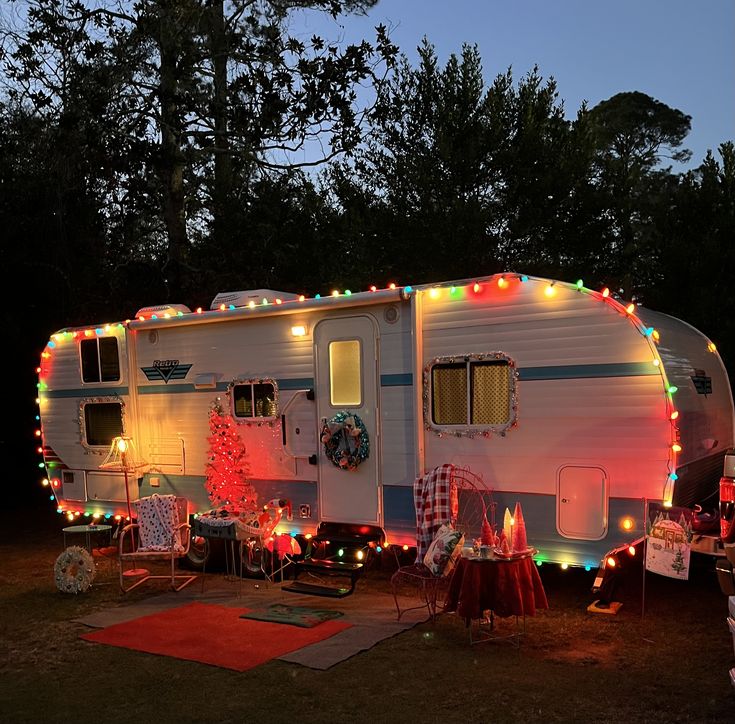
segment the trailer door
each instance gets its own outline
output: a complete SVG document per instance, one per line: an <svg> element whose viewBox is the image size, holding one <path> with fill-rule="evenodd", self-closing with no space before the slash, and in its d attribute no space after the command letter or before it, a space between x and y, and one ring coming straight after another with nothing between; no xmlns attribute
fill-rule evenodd
<svg viewBox="0 0 735 724"><path fill-rule="evenodd" d="M380 524L378 465L379 452L377 422L377 342L375 321L370 317L362 315L335 319L327 319L318 323L314 332L315 364L316 373L315 388L320 439L323 425L342 412L358 416L364 425L369 438L369 456L353 470L339 468L326 454L325 447L321 442L318 459L319 477L319 501L322 521Z"/></svg>

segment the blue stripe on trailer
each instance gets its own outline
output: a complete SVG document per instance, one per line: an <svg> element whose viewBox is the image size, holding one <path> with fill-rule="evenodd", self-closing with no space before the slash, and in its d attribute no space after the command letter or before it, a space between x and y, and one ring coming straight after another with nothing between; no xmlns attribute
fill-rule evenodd
<svg viewBox="0 0 735 724"><path fill-rule="evenodd" d="M382 374L380 377L380 383L382 387L399 386L411 386L413 383L413 375L410 373L400 373L396 374Z"/></svg>
<svg viewBox="0 0 735 724"><path fill-rule="evenodd" d="M519 376L521 381L562 379L619 377L661 375L660 370L650 362L633 362L629 363L619 363L576 365L533 367L518 368Z"/></svg>
<svg viewBox="0 0 735 724"><path fill-rule="evenodd" d="M590 378L604 378L660 375L660 369L648 362L621 363L531 367L518 368L520 381L533 381ZM47 390L42 393L47 399L55 399L119 395L124 396L129 394L129 387L101 387L99 388L80 388L65 390ZM166 384L138 386L139 394L185 393L200 392L210 393L213 391L224 392L229 388L230 382L219 382L215 388L196 388L194 384ZM381 374L380 381L381 387L413 386L413 375L409 373ZM279 389L286 390L311 389L314 385L314 378L288 378L276 380Z"/></svg>
<svg viewBox="0 0 735 724"><path fill-rule="evenodd" d="M65 390L45 390L40 393L47 399L61 399L74 398L95 397L124 396L129 394L129 387L107 387L103 388L80 388Z"/></svg>

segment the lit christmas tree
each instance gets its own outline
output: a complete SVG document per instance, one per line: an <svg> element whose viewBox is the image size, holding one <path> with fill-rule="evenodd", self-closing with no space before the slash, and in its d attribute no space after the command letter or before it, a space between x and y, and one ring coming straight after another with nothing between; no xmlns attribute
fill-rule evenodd
<svg viewBox="0 0 735 724"><path fill-rule="evenodd" d="M257 492L247 481L249 472L246 461L246 451L241 441L233 418L224 412L218 398L212 405L210 412L209 460L206 467L206 488L213 506L217 508L225 509L232 513L253 512L257 509Z"/></svg>

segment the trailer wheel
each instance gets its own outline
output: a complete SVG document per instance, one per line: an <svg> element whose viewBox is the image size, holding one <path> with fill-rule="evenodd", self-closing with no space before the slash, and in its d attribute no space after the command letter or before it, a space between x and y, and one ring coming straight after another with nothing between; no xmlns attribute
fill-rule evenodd
<svg viewBox="0 0 735 724"><path fill-rule="evenodd" d="M192 531L190 546L187 555L182 561L182 565L188 569L198 571L203 570L211 555L211 549L208 539L202 536L195 535Z"/></svg>
<svg viewBox="0 0 735 724"><path fill-rule="evenodd" d="M264 578L263 568L267 570L271 563L271 554L267 549L262 546L259 538L250 538L242 544L241 548L242 564L242 573L243 577L258 579Z"/></svg>

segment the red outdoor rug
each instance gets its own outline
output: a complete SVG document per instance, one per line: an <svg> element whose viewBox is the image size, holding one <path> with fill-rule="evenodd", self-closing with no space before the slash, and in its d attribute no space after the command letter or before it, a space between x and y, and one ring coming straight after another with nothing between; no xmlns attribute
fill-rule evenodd
<svg viewBox="0 0 735 724"><path fill-rule="evenodd" d="M330 620L310 628L302 628L276 623L240 618L249 609L194 602L183 606L148 615L82 635L84 640L188 660L240 671L244 671L282 655L326 639L352 626L347 622Z"/></svg>

